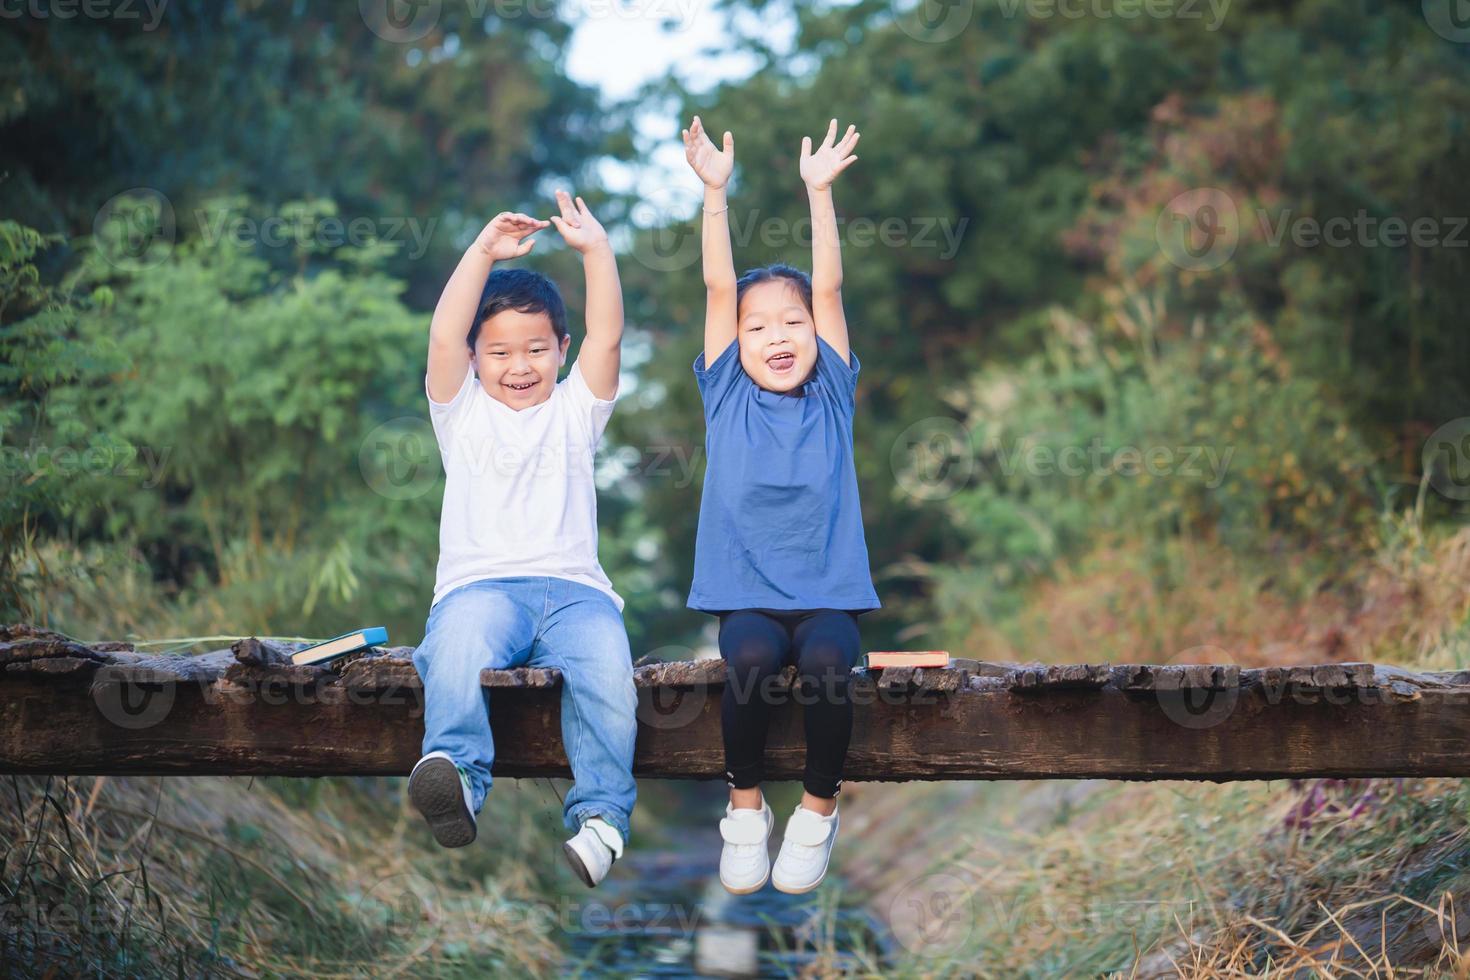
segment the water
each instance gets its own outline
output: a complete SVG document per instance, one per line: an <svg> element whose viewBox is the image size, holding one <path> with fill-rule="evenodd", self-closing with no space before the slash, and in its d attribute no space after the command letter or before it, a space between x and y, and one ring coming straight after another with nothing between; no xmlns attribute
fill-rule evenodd
<svg viewBox="0 0 1470 980"><path fill-rule="evenodd" d="M675 809L657 815L665 827L652 842L646 836L620 860L596 892L584 892L582 909L567 926L568 974L589 977L790 977L817 958L838 971L879 972L893 946L882 925L844 893L842 879L831 873L818 889L801 896L786 895L768 885L753 895L733 896L717 880L720 843L717 825L726 798L723 784L684 786L651 803L659 810ZM782 810L772 803L779 816L771 843L774 855L790 804ZM854 837L839 837L838 848L854 846Z"/></svg>

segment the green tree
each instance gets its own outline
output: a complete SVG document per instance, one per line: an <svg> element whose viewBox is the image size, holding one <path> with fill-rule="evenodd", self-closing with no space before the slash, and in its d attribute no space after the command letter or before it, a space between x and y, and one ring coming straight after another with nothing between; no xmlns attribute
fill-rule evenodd
<svg viewBox="0 0 1470 980"><path fill-rule="evenodd" d="M400 301L404 285L381 271L388 251L383 246L292 247L285 274L256 252L226 238L212 244L195 238L171 247L165 261L117 259L121 246L103 237L88 254L85 274L112 289L116 302L83 318L81 343L113 342L127 365L89 387L85 411L92 424L139 447L140 483L117 495L89 533L138 547L158 573L181 585L259 592L239 602L261 618L240 621L242 628L300 633L310 625L327 632L354 609L391 611L404 628L427 606L437 537L438 461L422 406L422 367L427 353L425 324ZM308 226L336 213L329 201L290 203L280 211ZM394 483L383 468L408 464L407 482ZM252 214L250 203L236 200L220 204ZM413 458L383 459L408 447ZM145 198L129 207L157 206Z"/></svg>
<svg viewBox="0 0 1470 980"><path fill-rule="evenodd" d="M605 132L593 92L565 78L559 63L571 27L543 11L445 3L424 37L398 42L373 31L357 3L163 5L154 25L139 4L137 17L10 18L0 38L0 196L0 211L53 234L88 234L105 203L130 188L153 188L173 203L181 239L218 216L200 208L219 194L243 194L267 210L288 201L321 198L335 200L344 215L394 224L412 219L433 232L422 255L405 248L388 263L390 271L409 282L408 298L417 307L432 306L445 269L489 214L508 207L531 209L547 197L546 182L574 177L593 159Z"/></svg>
<svg viewBox="0 0 1470 980"><path fill-rule="evenodd" d="M1220 23L1187 14L1201 5L1176 3L1170 16L1032 16L1030 5L991 0L949 6L970 14L965 30L936 42L903 14L909 6L867 0L849 5L729 4L784 11L798 26L789 51L750 37L736 43L762 60L752 77L694 93L671 81L648 91L686 119L697 111L712 131L736 134L737 167L730 195L737 265L810 261L796 235L806 214L795 169L799 141L834 117L859 123L864 139L836 199L846 232L843 267L855 349L865 363L855 437L867 529L886 609L871 619L877 643L934 619L924 565L972 567L971 546L992 530L979 521L956 526L947 508L904 492L894 472L909 461L914 426L957 417L951 401L979 371L1022 371L1054 341L1054 308L1090 321L1104 316L1118 287L1134 281L1164 302L1158 338L1172 343L1196 329L1223 339L1243 319L1265 325L1295 377L1340 392L1350 424L1362 430L1392 477L1415 483L1423 434L1464 410L1469 342L1456 313L1470 249L1394 247L1356 237L1340 247L1263 243L1260 222L1348 217L1431 219L1444 234L1470 209L1464 132L1470 119L1470 50L1437 36L1414 5L1374 2L1344 7L1324 0L1233 3ZM699 452L702 417L689 369L697 350L703 295L696 264L666 272L655 261L630 273L631 307L654 336L646 411L620 419L625 441ZM1243 239L1235 257L1217 270L1184 269L1170 261L1156 226L1175 195L1206 186L1224 188L1238 208ZM697 492L654 480L646 487L675 583L688 583ZM964 229L952 254L917 241L919 228L942 221ZM857 239L853 220L896 220L905 237ZM697 242L697 202L673 226Z"/></svg>
<svg viewBox="0 0 1470 980"><path fill-rule="evenodd" d="M108 303L108 291L101 288L88 297L75 297L67 287L46 283L37 265L46 250L57 246L57 240L12 221L0 221L0 487L0 621L25 620L35 615L34 596L68 571L37 560L35 541L64 533L108 495L108 481L131 457L131 447L111 433L97 431L88 426L78 408L90 380L118 363L118 353L106 337L91 343L79 342L78 318L89 305Z"/></svg>

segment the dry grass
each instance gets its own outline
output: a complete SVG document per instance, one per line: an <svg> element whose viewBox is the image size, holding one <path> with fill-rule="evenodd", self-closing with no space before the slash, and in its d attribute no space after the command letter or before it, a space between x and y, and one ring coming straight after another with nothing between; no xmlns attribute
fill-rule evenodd
<svg viewBox="0 0 1470 980"><path fill-rule="evenodd" d="M543 874L554 855L555 797L526 782L496 788L499 849L439 850L403 803L400 780L253 781L245 778L25 778L9 778L0 789L0 911L0 960L7 975L240 976L388 977L429 975L549 975L561 959L555 912Z"/></svg>
<svg viewBox="0 0 1470 980"><path fill-rule="evenodd" d="M1424 664L1445 650L1446 631L1463 620L1470 605L1470 530L1430 544L1418 539L1406 528L1402 537L1380 547L1374 565L1351 576L1323 574L1316 556L1284 553L1271 571L1254 571L1224 548L1196 542L1176 542L1161 561L1135 544L1105 544L1037 588L1015 623L972 637L965 648L997 660L1028 660L1047 650L1043 658L1059 662L1185 662L1190 650L1206 645L1222 649L1231 661L1245 666L1369 660Z"/></svg>
<svg viewBox="0 0 1470 980"><path fill-rule="evenodd" d="M871 895L905 947L902 975L1004 977L1470 977L1470 839L1464 822L1470 795L1458 780L1285 781L1238 784L1081 782L949 784L851 788L849 829L925 846L868 847L843 870ZM1350 578L1310 580L1309 560L1285 557L1275 574L1252 576L1219 550L1180 546L1162 571L1124 547L1105 547L1036 591L1017 631L983 637L989 658L1070 661L1189 660L1191 647L1221 646L1243 665L1377 659L1439 670L1470 663L1470 530L1430 541L1408 521L1389 523L1375 562Z"/></svg>

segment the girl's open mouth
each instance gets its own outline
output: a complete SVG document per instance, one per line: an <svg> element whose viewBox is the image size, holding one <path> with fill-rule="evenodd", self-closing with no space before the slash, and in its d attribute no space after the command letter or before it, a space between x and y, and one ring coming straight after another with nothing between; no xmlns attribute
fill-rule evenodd
<svg viewBox="0 0 1470 980"><path fill-rule="evenodd" d="M767 359L767 363L771 370L776 373L785 373L791 370L794 366L794 354L790 353L779 353Z"/></svg>
<svg viewBox="0 0 1470 980"><path fill-rule="evenodd" d="M521 382L506 382L505 386L516 392L523 392L527 391L536 385L536 380Z"/></svg>

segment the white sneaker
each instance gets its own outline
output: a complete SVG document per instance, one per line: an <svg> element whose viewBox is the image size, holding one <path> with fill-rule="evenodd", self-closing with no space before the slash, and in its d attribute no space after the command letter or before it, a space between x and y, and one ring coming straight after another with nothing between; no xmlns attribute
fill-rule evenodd
<svg viewBox="0 0 1470 980"><path fill-rule="evenodd" d="M761 809L733 809L727 802L726 815L719 824L723 844L720 861L720 879L723 886L733 894L741 895L756 892L764 886L771 871L767 844L774 822L772 811L763 798Z"/></svg>
<svg viewBox="0 0 1470 980"><path fill-rule="evenodd" d="M777 890L791 894L798 894L810 891L819 885L826 873L831 852L838 830L838 811L826 817L798 805L787 825L782 845L772 872L772 883Z"/></svg>
<svg viewBox="0 0 1470 980"><path fill-rule="evenodd" d="M594 887L606 876L614 860L622 856L623 840L618 830L601 817L593 817L583 822L578 834L564 844L563 853L573 870L589 888Z"/></svg>
<svg viewBox="0 0 1470 980"><path fill-rule="evenodd" d="M467 774L444 751L435 751L422 756L409 776L408 793L410 800L425 818L436 841L444 847L458 847L467 845L476 839L477 826L472 804L472 793Z"/></svg>

